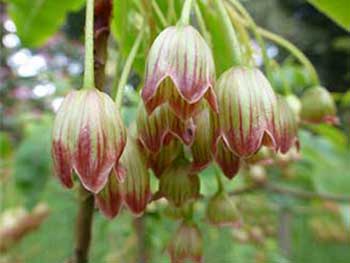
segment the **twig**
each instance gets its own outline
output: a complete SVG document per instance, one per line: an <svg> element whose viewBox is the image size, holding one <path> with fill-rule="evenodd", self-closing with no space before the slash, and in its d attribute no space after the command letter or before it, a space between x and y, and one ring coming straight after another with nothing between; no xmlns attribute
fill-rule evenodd
<svg viewBox="0 0 350 263"><path fill-rule="evenodd" d="M268 182L258 184L254 184L237 189L229 193L231 196L251 193L260 190L266 190L266 191L283 195L287 195L296 198L309 200L312 199L326 200L328 201L341 202L350 203L350 195L342 195L326 193L319 193L308 191L306 190L283 186L274 183Z"/></svg>
<svg viewBox="0 0 350 263"><path fill-rule="evenodd" d="M287 195L298 198L303 199L317 199L330 201L341 202L350 202L350 195L343 195L324 193L319 193L288 187L282 186L272 183L266 183L264 187L266 189L271 192Z"/></svg>

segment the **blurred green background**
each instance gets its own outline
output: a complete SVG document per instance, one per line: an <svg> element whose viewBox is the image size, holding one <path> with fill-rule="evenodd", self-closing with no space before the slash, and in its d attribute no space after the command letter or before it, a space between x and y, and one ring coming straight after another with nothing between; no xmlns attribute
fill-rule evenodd
<svg viewBox="0 0 350 263"><path fill-rule="evenodd" d="M267 167L267 178L285 189L297 189L315 194L310 197L285 191L280 192L271 190L255 191L232 197L237 199L245 222L241 229L216 228L207 224L205 218L205 198L196 204L196 218L204 237L204 260L209 263L252 262L341 263L350 262L350 199L345 197L350 195L350 34L304 0L273 0L255 1L251 0L243 2L258 24L291 40L307 55L315 66L324 85L332 92L337 103L341 124L336 127L322 125L302 127L300 134L302 159L291 164ZM67 262L72 255L74 243L73 234L77 207L75 191L66 191L52 175L50 151L50 136L53 117L67 91L80 88L83 71L83 45L84 9L80 0L73 0L70 8L66 8L63 0L60 9L51 8L42 19L30 25L30 20L36 13L30 9L21 17L10 3L0 2L0 49L0 117L0 234L26 216L35 215L36 211L43 211L42 222L17 241L8 249L0 249L0 262L52 263ZM169 261L166 251L167 244L178 223L171 215L165 202L152 203L142 218L136 219L125 209L116 219L109 221L96 211L94 216L93 235L90 262L135 262L165 263ZM298 96L311 83L307 72L284 50L268 42L268 55L282 65L274 74L274 88L281 91L286 82ZM107 75L107 90L111 90L120 75L127 54L133 41L125 36L122 49L112 38L109 44L109 58L106 69ZM141 84L144 59L141 55L136 62L135 69L129 78L124 101L124 121L128 124L135 119L135 113L139 99L137 88ZM202 172L201 194L211 196L216 191L216 181L211 167ZM67 13L63 21L52 21L61 30L42 45L42 35L34 32L50 32L49 20ZM229 191L235 190L253 179L244 171L232 181L224 181ZM25 19L31 29L17 28L13 20ZM119 21L112 25L114 35L119 36L121 26L129 21ZM343 200L334 201L330 198L319 198L318 195L342 196ZM30 1L13 1L25 10ZM158 187L155 179L152 185L154 191Z"/></svg>

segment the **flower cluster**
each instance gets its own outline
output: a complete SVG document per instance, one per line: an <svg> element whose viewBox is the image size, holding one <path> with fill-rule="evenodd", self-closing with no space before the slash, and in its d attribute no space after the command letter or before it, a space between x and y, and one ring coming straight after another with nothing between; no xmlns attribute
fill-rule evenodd
<svg viewBox="0 0 350 263"><path fill-rule="evenodd" d="M123 202L126 204L134 214L138 215L143 212L150 198L149 173L136 141L130 137L127 141L126 132L114 102L108 95L95 89L88 90L73 91L66 96L58 112L54 123L52 143L52 154L55 173L63 185L68 188L72 188L74 184L72 173L74 171L84 188L96 196L96 204L108 218L116 217Z"/></svg>
<svg viewBox="0 0 350 263"><path fill-rule="evenodd" d="M296 158L299 149L298 130L300 123L337 123L336 108L331 96L326 89L318 86L307 90L300 100L294 95L282 96L276 94L270 82L257 67L238 64L226 70L217 79L213 56L209 46L197 30L191 26L180 23L167 28L158 35L150 49L147 59L144 86L141 93L142 100L138 109L134 136L128 135L124 127L115 102L106 94L95 89L85 89L68 93L56 117L53 130L52 151L55 173L64 186L72 189L74 182L73 171L84 188L95 195L96 204L106 217L113 218L118 214L123 204L135 215L142 215L149 201L164 197L174 209L190 208L194 199L200 198L200 172L214 160L227 178L232 179L239 171L242 165L248 166L253 179L262 184L266 178L263 170L259 168L260 163L269 164L273 158L282 162L288 158ZM187 219L182 215L183 222L168 248L169 253L173 262L191 259L198 262L202 261L202 238L198 228L192 221ZM209 199L207 210L207 218L210 223L220 226L240 226L241 220L235 202L224 190L219 178L219 191ZM159 182L158 190L152 197L149 170L153 171Z"/></svg>

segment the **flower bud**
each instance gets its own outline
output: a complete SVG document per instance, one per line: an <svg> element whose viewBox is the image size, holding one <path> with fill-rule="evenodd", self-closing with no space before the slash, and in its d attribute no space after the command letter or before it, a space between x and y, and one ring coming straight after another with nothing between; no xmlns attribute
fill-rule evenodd
<svg viewBox="0 0 350 263"><path fill-rule="evenodd" d="M301 116L302 120L308 123L318 124L321 123L335 124L338 123L338 119L336 115L336 107L332 97L330 93L324 88L320 86L318 86L307 90L304 94L301 99L302 107Z"/></svg>
<svg viewBox="0 0 350 263"><path fill-rule="evenodd" d="M185 160L181 159L176 161L167 169L166 169L160 177L159 186L159 195L164 197L173 205L178 207L183 205L188 201L198 198L200 189L200 183L198 175L190 173L191 169L191 164Z"/></svg>
<svg viewBox="0 0 350 263"><path fill-rule="evenodd" d="M276 130L275 122L277 111L277 100L273 90L270 84L263 74L257 68L239 67L235 67L228 70L221 75L215 88L218 101L220 114L216 115L219 127L219 131L228 149L237 156L245 158L249 157L256 153L263 144L277 150L278 146L276 136L275 138Z"/></svg>
<svg viewBox="0 0 350 263"><path fill-rule="evenodd" d="M160 150L163 145L169 143L172 139L174 137L181 139L183 143L188 145L192 143L195 131L195 127L193 123L192 119L185 121L180 120L170 109L166 103L156 109L152 114L148 116L143 105L141 105L139 109L137 121L138 137L140 141L147 150L151 152L156 153Z"/></svg>
<svg viewBox="0 0 350 263"><path fill-rule="evenodd" d="M241 218L237 209L236 205L232 199L225 192L221 191L217 193L209 200L207 208L207 217L210 223L217 226L228 226L239 227L241 224Z"/></svg>
<svg viewBox="0 0 350 263"><path fill-rule="evenodd" d="M194 122L196 129L195 135L193 143L191 147L191 151L193 159L192 167L194 171L199 171L203 169L208 166L212 159L212 151L211 147L213 138L213 133L210 121L209 108L204 108L199 114L194 117Z"/></svg>
<svg viewBox="0 0 350 263"><path fill-rule="evenodd" d="M104 215L108 218L111 219L117 216L120 210L122 204L122 200L121 187L120 182L118 182L115 172L111 172L107 183L104 187L99 193L95 195L96 204L102 213Z"/></svg>
<svg viewBox="0 0 350 263"><path fill-rule="evenodd" d="M72 174L72 169L74 169L84 187L88 190L94 193L100 192L107 182L110 173L113 167L118 165L118 161L126 143L126 135L125 130L117 109L112 99L106 94L95 89L89 90L71 91L64 100L58 112L54 122L53 132L52 151L55 172L63 185L69 188L73 187Z"/></svg>
<svg viewBox="0 0 350 263"><path fill-rule="evenodd" d="M146 208L151 196L150 183L150 178L148 170L145 161L142 156L140 152L137 144L133 138L129 137L124 151L121 157L120 161L122 165L126 171L126 176L124 181L122 184L122 188L123 198L125 203L132 212L136 215L141 215Z"/></svg>
<svg viewBox="0 0 350 263"><path fill-rule="evenodd" d="M202 262L203 248L203 243L202 236L198 227L194 223L190 222L183 222L172 239L168 247L168 252L170 256L172 263L177 263L184 262L187 260L191 260L198 263Z"/></svg>
<svg viewBox="0 0 350 263"><path fill-rule="evenodd" d="M283 97L279 96L278 99L278 131L277 133L279 149L281 153L286 153L291 147L295 145L298 150L299 147L299 141L297 137L297 131L298 127L296 118L294 113L286 101Z"/></svg>
<svg viewBox="0 0 350 263"><path fill-rule="evenodd" d="M176 26L168 27L158 35L149 51L146 68L145 85L142 91L142 97L146 107L148 114L150 114L160 105L167 102L171 108L180 119L187 119L193 116L199 108L203 97L208 101L213 110L217 111L217 106L216 97L212 87L213 87L215 79L215 70L214 63L211 51L205 41L196 29L188 25L186 26Z"/></svg>
<svg viewBox="0 0 350 263"><path fill-rule="evenodd" d="M180 219L189 218L193 212L193 204L192 202L188 202L182 206L178 207L173 206L170 204L168 204L168 205L164 211L164 214L170 218L177 220Z"/></svg>

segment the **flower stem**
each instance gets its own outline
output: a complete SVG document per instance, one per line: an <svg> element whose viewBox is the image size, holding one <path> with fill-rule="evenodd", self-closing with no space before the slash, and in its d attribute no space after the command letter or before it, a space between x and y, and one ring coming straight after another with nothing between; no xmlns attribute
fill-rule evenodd
<svg viewBox="0 0 350 263"><path fill-rule="evenodd" d="M269 58L267 54L266 47L265 43L262 37L257 28L257 26L255 22L247 11L241 3L237 0L230 0L230 1L235 8L241 13L249 24L249 25L252 30L257 41L261 49L263 60L265 67L266 73L269 79L271 80L272 76L272 71Z"/></svg>
<svg viewBox="0 0 350 263"><path fill-rule="evenodd" d="M319 78L316 70L308 58L293 44L287 40L280 36L267 30L260 27L257 27L257 32L263 37L270 40L283 47L290 52L293 56L297 58L302 65L306 68L310 75L311 80L313 85L318 85L319 83ZM237 16L237 20L239 20L243 25L247 27L250 26L248 21L238 15Z"/></svg>
<svg viewBox="0 0 350 263"><path fill-rule="evenodd" d="M136 39L128 56L122 72L120 80L118 85L116 97L115 99L117 108L121 110L123 94L124 92L124 87L126 86L127 80L128 77L131 70L131 68L136 56L144 33L145 33L145 28L146 28L143 24L140 30Z"/></svg>
<svg viewBox="0 0 350 263"><path fill-rule="evenodd" d="M155 1L157 0L152 0L152 6L161 23L163 27L167 27L168 26L168 22L165 17L157 2Z"/></svg>
<svg viewBox="0 0 350 263"><path fill-rule="evenodd" d="M91 237L93 216L94 204L94 196L83 188L83 186L80 186L79 197L79 209L77 218L76 223L76 233L75 256L75 261L73 262L80 263L88 263L88 257L90 245Z"/></svg>
<svg viewBox="0 0 350 263"><path fill-rule="evenodd" d="M232 46L234 57L233 65L241 65L242 63L242 56L240 47L238 39L234 28L224 6L223 1L224 0L215 0L215 3L223 22L226 29L226 33L228 34L229 40L232 45Z"/></svg>
<svg viewBox="0 0 350 263"><path fill-rule="evenodd" d="M94 9L94 0L87 0L86 8L85 25L85 50L84 73L83 88L85 89L94 88L94 67L93 46L93 31Z"/></svg>
<svg viewBox="0 0 350 263"><path fill-rule="evenodd" d="M211 39L210 35L206 26L205 23L203 16L197 2L195 0L195 13L198 23L199 27L204 38L207 42L209 46L212 46Z"/></svg>
<svg viewBox="0 0 350 263"><path fill-rule="evenodd" d="M180 19L178 23L179 25L183 25L184 26L189 24L191 10L192 4L192 0L185 0L185 2L183 6Z"/></svg>

